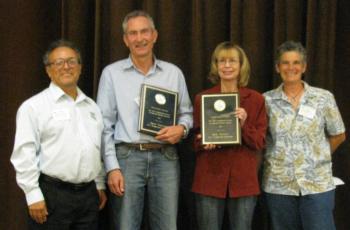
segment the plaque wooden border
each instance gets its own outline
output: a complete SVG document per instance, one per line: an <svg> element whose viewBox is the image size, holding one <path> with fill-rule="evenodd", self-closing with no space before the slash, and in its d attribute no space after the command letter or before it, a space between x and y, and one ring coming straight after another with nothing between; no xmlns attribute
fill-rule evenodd
<svg viewBox="0 0 350 230"><path fill-rule="evenodd" d="M208 141L208 135L207 131L206 131L209 125L206 124L207 122L205 111L207 110L206 106L208 106L206 102L208 98L217 98L218 100L223 98L232 97L233 109L232 113L233 113L235 109L239 107L239 94L237 93L221 93L219 94L205 94L201 96L201 123L202 143L203 145L207 144L228 145L237 145L241 144L241 130L240 126L239 119L235 117L233 117L234 121L231 125L235 126L233 132L233 139L228 141L229 140L218 141L220 140L214 141Z"/></svg>
<svg viewBox="0 0 350 230"><path fill-rule="evenodd" d="M148 127L145 123L145 119L144 119L146 111L146 96L148 91L151 90L160 92L169 96L174 97L174 104L171 109L173 110L171 115L172 119L171 124L166 125L166 126L170 125L175 125L176 123L177 114L178 98L178 93L174 91L169 90L159 87L151 85L146 84L142 84L141 88L140 101L140 108L139 119L138 130L139 132L155 136L158 132L161 129L155 129L157 128L152 129Z"/></svg>

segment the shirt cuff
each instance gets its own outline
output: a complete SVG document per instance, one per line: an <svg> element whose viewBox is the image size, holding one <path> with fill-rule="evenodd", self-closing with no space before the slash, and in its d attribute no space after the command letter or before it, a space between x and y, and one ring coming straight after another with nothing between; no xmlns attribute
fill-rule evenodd
<svg viewBox="0 0 350 230"><path fill-rule="evenodd" d="M115 169L119 169L120 167L117 159L115 155L106 155L104 159L105 169L107 173Z"/></svg>
<svg viewBox="0 0 350 230"><path fill-rule="evenodd" d="M105 183L103 182L96 182L95 180L97 190L105 190L106 188Z"/></svg>
<svg viewBox="0 0 350 230"><path fill-rule="evenodd" d="M189 133L189 130L188 125L187 125L183 123L178 124L184 127L184 131L182 139L188 138L187 137Z"/></svg>
<svg viewBox="0 0 350 230"><path fill-rule="evenodd" d="M41 190L40 188L37 188L30 191L31 192L26 193L26 199L28 206L32 204L40 201L44 201L45 200Z"/></svg>

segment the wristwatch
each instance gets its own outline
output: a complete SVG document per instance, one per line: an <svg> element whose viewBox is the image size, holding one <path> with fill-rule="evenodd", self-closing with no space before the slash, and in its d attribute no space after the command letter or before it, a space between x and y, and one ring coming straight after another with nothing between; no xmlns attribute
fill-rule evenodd
<svg viewBox="0 0 350 230"><path fill-rule="evenodd" d="M179 125L183 126L184 130L183 129L183 134L182 138L185 139L187 137L188 133L188 131L185 125L181 124Z"/></svg>

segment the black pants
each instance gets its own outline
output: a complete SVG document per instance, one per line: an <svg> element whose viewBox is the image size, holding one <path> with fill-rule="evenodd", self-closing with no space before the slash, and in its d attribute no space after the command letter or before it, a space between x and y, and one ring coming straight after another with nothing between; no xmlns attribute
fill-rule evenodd
<svg viewBox="0 0 350 230"><path fill-rule="evenodd" d="M49 214L46 222L42 224L39 224L29 217L29 229L32 230L98 230L98 225L99 199L95 183L91 183L86 186L77 188L55 181L42 180L42 177L39 181L39 185L43 193L48 211Z"/></svg>

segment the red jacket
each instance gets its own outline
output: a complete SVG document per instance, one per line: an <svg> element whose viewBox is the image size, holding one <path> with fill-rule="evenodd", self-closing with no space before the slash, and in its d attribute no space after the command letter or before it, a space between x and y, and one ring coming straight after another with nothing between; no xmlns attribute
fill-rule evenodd
<svg viewBox="0 0 350 230"><path fill-rule="evenodd" d="M265 146L265 137L267 126L267 118L264 99L262 95L255 91L247 88L243 87L239 89L240 101L240 106L246 110L248 116L242 129L242 146L229 146L218 149L210 150L205 150L202 148L201 141L195 138L194 145L196 153L196 164L192 191L199 194L221 198L257 195L260 193L257 173L259 164L258 160L260 152ZM201 116L201 94L209 94L220 93L222 88L218 85L196 95L194 106L194 131L196 136L200 132Z"/></svg>

